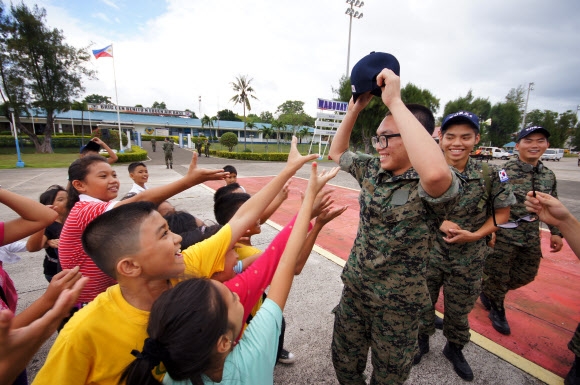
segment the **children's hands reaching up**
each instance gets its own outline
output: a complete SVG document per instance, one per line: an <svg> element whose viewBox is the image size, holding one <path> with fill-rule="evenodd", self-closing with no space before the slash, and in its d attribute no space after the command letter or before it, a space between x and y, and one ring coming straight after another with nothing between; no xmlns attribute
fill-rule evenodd
<svg viewBox="0 0 580 385"><path fill-rule="evenodd" d="M335 177L340 169L339 167L335 167L329 170L325 170L318 174L317 162L312 162L311 174L307 189L307 194L312 193L315 197L328 181Z"/></svg>
<svg viewBox="0 0 580 385"><path fill-rule="evenodd" d="M332 198L331 194L335 189L327 189L319 192L316 196L313 206L312 211L311 218L314 218L320 215L324 210L329 209L334 202Z"/></svg>
<svg viewBox="0 0 580 385"><path fill-rule="evenodd" d="M318 154L313 154L302 156L299 152L297 148L297 138L293 135L292 139L290 152L289 153L286 167L293 172L295 172L301 168L307 162L318 158Z"/></svg>
<svg viewBox="0 0 580 385"><path fill-rule="evenodd" d="M332 208L328 208L324 210L317 216L316 220L316 224L318 224L322 226L324 226L331 221L342 214L344 212L345 212L348 207L349 206L342 206L344 207Z"/></svg>
<svg viewBox="0 0 580 385"><path fill-rule="evenodd" d="M192 186L211 180L222 180L228 173L223 171L223 169L211 169L197 168L197 164L198 154L194 150L192 160L189 166L188 171L185 177L186 177L191 187Z"/></svg>
<svg viewBox="0 0 580 385"><path fill-rule="evenodd" d="M72 269L68 270L64 270L55 275L50 282L46 291L43 295L45 299L51 303L54 303L62 292L67 289L71 289L75 284L78 281L83 277L79 270L78 265Z"/></svg>

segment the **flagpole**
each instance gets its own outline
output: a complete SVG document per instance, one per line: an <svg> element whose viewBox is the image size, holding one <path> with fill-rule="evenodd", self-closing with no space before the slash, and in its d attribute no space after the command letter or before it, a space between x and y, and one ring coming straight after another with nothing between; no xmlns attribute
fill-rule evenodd
<svg viewBox="0 0 580 385"><path fill-rule="evenodd" d="M116 106L117 115L120 145L120 151L122 154L123 150L122 137L122 132L121 128L120 119L119 106L117 89L116 76L115 66L114 61L115 56L114 53L113 44L111 44L111 51L113 60L114 80L115 86Z"/></svg>

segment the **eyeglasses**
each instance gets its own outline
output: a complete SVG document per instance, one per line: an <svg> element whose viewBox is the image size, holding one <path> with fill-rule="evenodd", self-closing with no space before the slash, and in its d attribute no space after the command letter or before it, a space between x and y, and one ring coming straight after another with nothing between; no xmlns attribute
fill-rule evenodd
<svg viewBox="0 0 580 385"><path fill-rule="evenodd" d="M388 146L388 139L394 137L399 137L402 135L400 134L391 134L387 135L383 135L375 136L371 137L371 140L373 147L377 147L377 142L379 146L381 148L387 148Z"/></svg>
<svg viewBox="0 0 580 385"><path fill-rule="evenodd" d="M513 229L518 227L520 222L534 222L538 220L537 216L533 214L526 215L511 222L507 222L503 224L497 224L496 220L494 204L495 199L503 192L506 190L502 188L498 193L493 196L491 204L491 208L494 226L501 228L508 229Z"/></svg>

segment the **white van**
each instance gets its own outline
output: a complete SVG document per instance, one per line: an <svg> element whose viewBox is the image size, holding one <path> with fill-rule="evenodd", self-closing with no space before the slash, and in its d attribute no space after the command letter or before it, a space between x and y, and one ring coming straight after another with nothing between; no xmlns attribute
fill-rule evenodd
<svg viewBox="0 0 580 385"><path fill-rule="evenodd" d="M563 158L564 154L564 149L550 148L548 148L544 153L541 158L541 160L546 160L559 161Z"/></svg>
<svg viewBox="0 0 580 385"><path fill-rule="evenodd" d="M507 160L513 155L509 153L505 150L505 149L497 147L481 147L478 149L482 150L482 153L492 154L491 155L493 159L502 159Z"/></svg>

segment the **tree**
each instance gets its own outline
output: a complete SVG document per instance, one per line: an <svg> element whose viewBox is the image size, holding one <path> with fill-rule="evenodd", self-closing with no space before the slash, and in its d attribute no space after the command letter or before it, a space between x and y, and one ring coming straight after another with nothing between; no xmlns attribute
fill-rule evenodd
<svg viewBox="0 0 580 385"><path fill-rule="evenodd" d="M286 126L282 121L278 120L274 120L271 124L272 128L276 131L277 135L278 152L281 152L280 145L280 140L281 132L285 131L286 130Z"/></svg>
<svg viewBox="0 0 580 385"><path fill-rule="evenodd" d="M475 114L482 120L486 120L490 118L491 108L491 104L488 99L478 98L474 98L472 90L469 90L465 97L460 97L454 100L448 102L445 106L443 116L447 116L448 114L463 110L469 111Z"/></svg>
<svg viewBox="0 0 580 385"><path fill-rule="evenodd" d="M77 101L73 102L71 106L71 110L74 110L81 111L81 128L82 138L84 137L84 111L88 111L88 104L85 99L84 101ZM81 143L84 144L84 140L85 139L81 139Z"/></svg>
<svg viewBox="0 0 580 385"><path fill-rule="evenodd" d="M303 110L304 102L300 101L294 101L288 100L278 106L276 113L280 115L285 114L300 114L304 113L304 108Z"/></svg>
<svg viewBox="0 0 580 385"><path fill-rule="evenodd" d="M229 151L232 152L234 147L238 144L238 139L236 134L229 132L222 135L219 140L220 144L228 148Z"/></svg>
<svg viewBox="0 0 580 385"><path fill-rule="evenodd" d="M9 105L14 108L18 120L17 127L28 135L35 146L37 152L52 153L51 139L54 116L56 111L69 109L73 98L79 96L84 89L81 83L83 76L94 78L94 72L84 67L90 57L86 48L78 49L65 43L62 31L55 29L50 30L45 24L46 10L35 5L31 10L24 2L10 7L10 15L5 15L3 7L0 19L0 53L0 74L3 90L2 94L7 97ZM20 115L24 110L24 103L31 101L33 106L43 108L47 116L47 123L43 131L44 141L40 142L36 134L20 123Z"/></svg>
<svg viewBox="0 0 580 385"><path fill-rule="evenodd" d="M136 104L135 107L138 107L143 108L143 105L141 104Z"/></svg>
<svg viewBox="0 0 580 385"><path fill-rule="evenodd" d="M517 105L518 109L523 116L525 102L524 97L526 90L524 86L520 85L516 88L514 88L510 89L510 90L506 96L506 102L509 102L514 103Z"/></svg>
<svg viewBox="0 0 580 385"><path fill-rule="evenodd" d="M237 93L230 100L234 102L236 106L238 103L243 105L244 127L244 152L246 149L246 108L251 111L250 98L257 99L253 94L254 90L250 85L253 79L249 79L244 75L240 75L236 77L236 81L231 83L233 90Z"/></svg>
<svg viewBox="0 0 580 385"><path fill-rule="evenodd" d="M492 146L502 147L505 144L511 141L513 133L517 132L520 123L518 107L516 103L508 102L503 103L499 102L492 107L490 115L491 119L491 124L487 133L482 133L482 143L490 141Z"/></svg>
<svg viewBox="0 0 580 385"><path fill-rule="evenodd" d="M264 123L271 123L274 119L273 115L271 112L265 111L260 114L260 121Z"/></svg>
<svg viewBox="0 0 580 385"><path fill-rule="evenodd" d="M151 108L163 109L167 109L165 102L160 102L160 103L156 101L152 104Z"/></svg>
<svg viewBox="0 0 580 385"><path fill-rule="evenodd" d="M430 91L426 89L422 89L412 83L408 83L405 87L401 89L401 97L403 102L407 104L411 103L418 104L428 107L435 115L439 109L440 105L440 100L433 95Z"/></svg>
<svg viewBox="0 0 580 385"><path fill-rule="evenodd" d="M526 126L531 126L538 125L543 127L550 132L549 142L551 147L559 148L563 148L569 136L573 135L575 126L577 122L576 114L569 110L560 114L550 110L541 111L536 109L529 112L526 116Z"/></svg>
<svg viewBox="0 0 580 385"><path fill-rule="evenodd" d="M206 126L208 126L210 129L210 138L211 136L211 128L213 128L213 121L208 115L204 115L202 119L201 120L202 129Z"/></svg>
<svg viewBox="0 0 580 385"><path fill-rule="evenodd" d="M234 112L228 109L223 109L225 110L218 111L217 115L219 120L226 121L243 121L237 117Z"/></svg>
<svg viewBox="0 0 580 385"><path fill-rule="evenodd" d="M253 130L257 128L256 124L253 122L249 122L246 124L246 128L251 129L249 130ZM252 131L250 134L251 135L253 135Z"/></svg>
<svg viewBox="0 0 580 385"><path fill-rule="evenodd" d="M190 118L194 119L198 119L198 118L195 113L196 112L194 112L189 109L185 109L185 112L189 112L190 114Z"/></svg>
<svg viewBox="0 0 580 385"><path fill-rule="evenodd" d="M300 140L300 145L302 142L302 138L305 136L309 135L309 131L310 127L305 126L303 127L297 131L297 135L299 140Z"/></svg>
<svg viewBox="0 0 580 385"><path fill-rule="evenodd" d="M574 136L575 126L577 125L578 121L576 113L570 110L560 114L558 118L557 124L559 136L556 142L552 136L550 138L551 147L561 148L565 147L567 141L570 136Z"/></svg>
<svg viewBox="0 0 580 385"><path fill-rule="evenodd" d="M289 100L278 106L276 113L279 114L278 119L279 120L292 127L293 134L296 134L297 128L304 125L307 126L314 126L315 119L306 114L303 109L304 102L300 101L291 101Z"/></svg>
<svg viewBox="0 0 580 385"><path fill-rule="evenodd" d="M266 139L266 151L268 154L268 143L269 143L268 139L270 139L275 133L274 129L265 125L261 125L263 126L257 130L262 133L263 138Z"/></svg>
<svg viewBox="0 0 580 385"><path fill-rule="evenodd" d="M110 104L112 103L110 97L96 94L92 94L85 97L84 102L91 104ZM143 107L140 105L136 105L136 107L138 106Z"/></svg>

